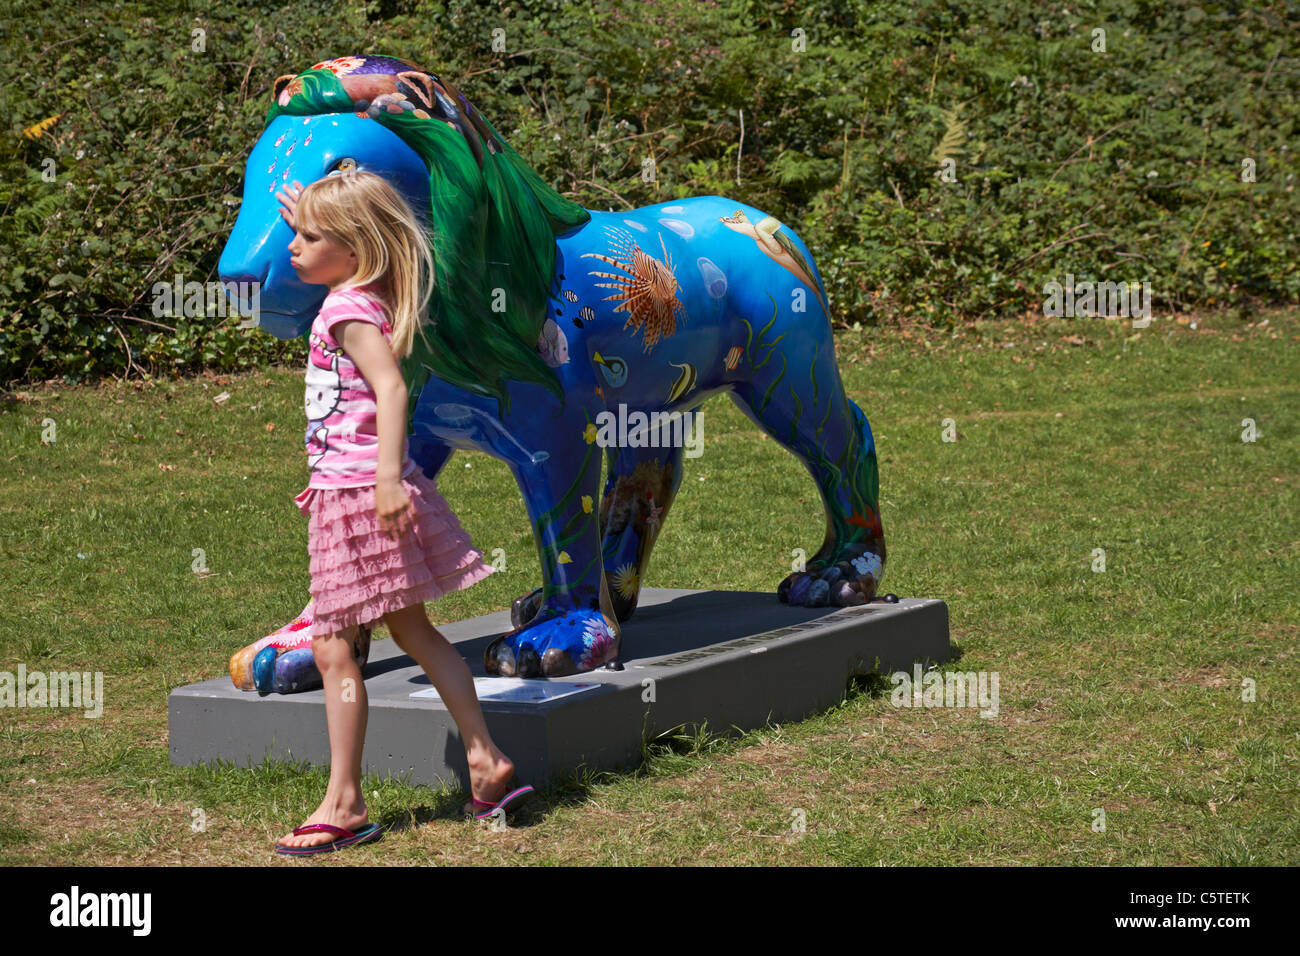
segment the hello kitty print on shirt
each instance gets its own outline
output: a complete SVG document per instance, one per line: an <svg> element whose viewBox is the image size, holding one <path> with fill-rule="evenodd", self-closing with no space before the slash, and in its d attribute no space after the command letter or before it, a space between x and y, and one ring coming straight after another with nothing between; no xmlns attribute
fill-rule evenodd
<svg viewBox="0 0 1300 956"><path fill-rule="evenodd" d="M328 446L329 427L324 423L337 412L341 396L341 385L338 367L338 358L344 353L341 348L330 348L317 334L313 326L310 336L310 350L308 367L305 379L306 387L305 403L308 422L306 436L309 464L315 471L325 454Z"/></svg>
<svg viewBox="0 0 1300 956"><path fill-rule="evenodd" d="M388 341L392 332L382 301L370 285L330 292L312 326L309 338L310 350L305 382L305 409L308 421L305 438L309 464L312 470L309 488L363 487L375 484L378 452L377 411L374 392L333 335L332 328L344 320L366 321L378 327ZM409 458L409 446L404 435L402 478L408 477L417 467Z"/></svg>

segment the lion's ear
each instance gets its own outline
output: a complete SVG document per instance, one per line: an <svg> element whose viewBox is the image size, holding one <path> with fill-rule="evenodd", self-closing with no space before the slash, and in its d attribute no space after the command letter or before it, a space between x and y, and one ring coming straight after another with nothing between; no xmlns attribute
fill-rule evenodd
<svg viewBox="0 0 1300 956"><path fill-rule="evenodd" d="M421 101L415 104L429 111L435 110L436 104L433 79L426 73L415 71L403 71L396 74L397 80L409 87L414 92L418 94Z"/></svg>
<svg viewBox="0 0 1300 956"><path fill-rule="evenodd" d="M295 77L294 73L278 76L273 85L272 92L273 101L278 103L282 92Z"/></svg>

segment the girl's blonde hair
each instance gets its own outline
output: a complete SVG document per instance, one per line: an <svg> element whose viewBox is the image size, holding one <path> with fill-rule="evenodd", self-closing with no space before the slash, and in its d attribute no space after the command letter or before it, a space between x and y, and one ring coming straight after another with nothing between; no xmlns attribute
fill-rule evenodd
<svg viewBox="0 0 1300 956"><path fill-rule="evenodd" d="M295 229L326 234L356 252L359 268L348 286L378 284L393 328L391 350L398 361L411 353L417 330L423 339L428 316L427 307L435 282L434 260L427 233L407 202L386 180L376 174L357 170L347 170L325 176L301 190L294 213Z"/></svg>

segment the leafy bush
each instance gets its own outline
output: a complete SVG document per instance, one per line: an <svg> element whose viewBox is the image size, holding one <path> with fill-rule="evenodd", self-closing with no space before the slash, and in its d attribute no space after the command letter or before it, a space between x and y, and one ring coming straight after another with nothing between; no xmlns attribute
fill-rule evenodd
<svg viewBox="0 0 1300 956"><path fill-rule="evenodd" d="M703 194L724 194L766 210L797 230L812 250L840 325L909 320L941 325L1040 309L1046 280L1148 280L1157 309L1256 304L1300 299L1300 276L1293 253L1299 211L1288 147L1296 132L1297 72L1284 44L1300 27L1294 7L1150 2L952 4L938 0L815 0L786 5L698 0L576 5L554 0L496 8L467 3L216 3L196 13L134 0L114 4L23 1L0 28L9 73L0 185L0 382L249 367L304 357L303 346L237 327L236 321L154 318L151 288L156 281L216 279L216 262L237 214L244 162L259 133L273 79L333 56L360 51L403 56L455 82L547 180L591 208L620 208ZM1257 181L1242 181L1247 159Z"/></svg>

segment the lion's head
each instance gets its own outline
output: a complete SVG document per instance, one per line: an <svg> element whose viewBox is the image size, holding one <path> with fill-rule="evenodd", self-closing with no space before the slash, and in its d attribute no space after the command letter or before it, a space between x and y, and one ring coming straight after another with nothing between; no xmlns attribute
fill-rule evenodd
<svg viewBox="0 0 1300 956"><path fill-rule="evenodd" d="M297 181L305 185L350 164L386 177L429 227L437 274L426 338L404 362L413 400L430 373L478 394L493 395L507 408L506 380L538 383L562 398L559 379L536 351L552 283L556 236L588 222L589 212L550 188L451 84L409 62L386 57L356 56L325 61L298 75L277 78L262 134L247 161L243 205L218 267L223 281L259 281L262 328L282 338L294 338L306 332L328 290L301 283L290 265L287 247L294 234L280 215L276 191Z"/></svg>

